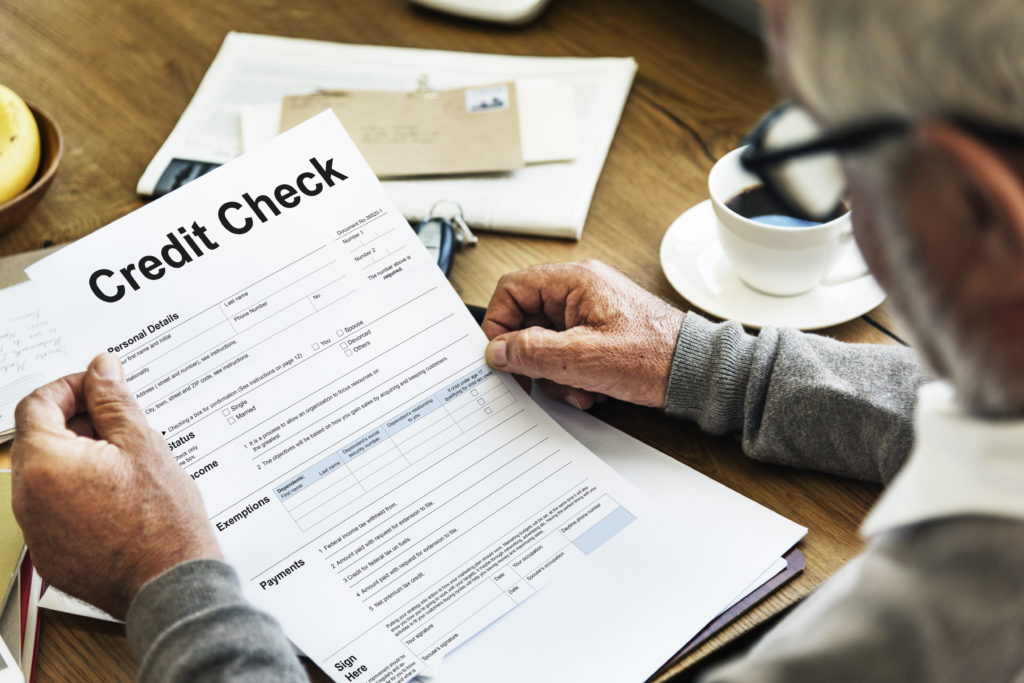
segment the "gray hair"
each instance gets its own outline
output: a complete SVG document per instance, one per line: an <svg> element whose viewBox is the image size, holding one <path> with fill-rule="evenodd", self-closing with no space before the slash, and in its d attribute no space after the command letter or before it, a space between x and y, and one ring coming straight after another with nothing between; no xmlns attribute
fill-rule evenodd
<svg viewBox="0 0 1024 683"><path fill-rule="evenodd" d="M1024 23L1024 9L1018 0L788 0L785 5L785 44L774 47L784 62L784 79L826 126L846 123L891 113L914 119L951 114L968 115L984 121L1024 130ZM960 324L934 292L903 228L905 206L875 207L899 297L899 315L907 321L926 356L937 361L957 389L959 400L972 410L994 415L1018 412L1024 404L1024 383L1018 381L1024 362L1019 340L994 339L992 335ZM900 175L915 172L908 167L907 144L893 141L851 161L875 186L872 194L882 197L884 185L897 183Z"/></svg>
<svg viewBox="0 0 1024 683"><path fill-rule="evenodd" d="M1024 126L1024 9L1019 0L790 0L785 52L803 57L789 61L788 78L809 104L828 123L851 121L870 114L888 113L916 117L954 113L972 115L990 122L1013 126Z"/></svg>

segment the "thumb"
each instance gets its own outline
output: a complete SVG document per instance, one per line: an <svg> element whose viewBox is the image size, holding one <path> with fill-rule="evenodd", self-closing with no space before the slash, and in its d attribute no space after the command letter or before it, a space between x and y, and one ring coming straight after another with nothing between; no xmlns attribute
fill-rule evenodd
<svg viewBox="0 0 1024 683"><path fill-rule="evenodd" d="M490 366L498 370L531 377L548 379L565 384L574 384L571 368L575 366L574 357L578 353L575 342L579 334L578 327L562 332L539 327L531 327L498 336L491 340L486 348L485 357Z"/></svg>
<svg viewBox="0 0 1024 683"><path fill-rule="evenodd" d="M118 357L110 353L102 353L92 360L85 374L83 385L85 404L97 437L108 441L128 452L139 452L137 447L149 439L149 428L142 412L125 380L123 368Z"/></svg>

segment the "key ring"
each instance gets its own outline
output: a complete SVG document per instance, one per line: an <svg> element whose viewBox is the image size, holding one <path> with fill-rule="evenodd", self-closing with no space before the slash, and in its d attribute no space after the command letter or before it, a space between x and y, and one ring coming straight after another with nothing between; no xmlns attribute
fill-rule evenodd
<svg viewBox="0 0 1024 683"><path fill-rule="evenodd" d="M475 246L478 242L478 238L474 235L465 221L463 215L464 213L460 203L454 200L447 199L443 199L434 203L428 214L428 219L439 216L444 217L436 212L437 207L443 204L453 204L457 211L449 216L444 218L452 223L456 231L456 235L459 241L462 246Z"/></svg>

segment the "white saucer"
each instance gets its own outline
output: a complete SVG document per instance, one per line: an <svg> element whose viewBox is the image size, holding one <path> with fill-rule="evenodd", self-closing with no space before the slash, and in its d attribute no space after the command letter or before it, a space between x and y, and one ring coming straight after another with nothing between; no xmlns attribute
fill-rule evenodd
<svg viewBox="0 0 1024 683"><path fill-rule="evenodd" d="M804 294L784 297L767 295L752 289L742 282L730 267L718 243L716 220L709 200L705 200L680 215L668 229L661 243L660 260L666 277L679 294L699 308L719 318L736 320L749 327L758 328L768 325L809 330L833 326L855 318L871 310L884 300L885 294L870 275L831 285L823 284ZM850 253L853 258L859 258L859 253Z"/></svg>

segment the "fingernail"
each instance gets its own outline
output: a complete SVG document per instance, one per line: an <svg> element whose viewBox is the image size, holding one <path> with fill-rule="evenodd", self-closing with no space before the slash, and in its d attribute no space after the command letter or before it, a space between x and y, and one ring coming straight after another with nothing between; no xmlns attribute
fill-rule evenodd
<svg viewBox="0 0 1024 683"><path fill-rule="evenodd" d="M503 339L490 342L486 350L486 355L489 365L496 367L502 367L506 366L508 362L507 355L507 342Z"/></svg>
<svg viewBox="0 0 1024 683"><path fill-rule="evenodd" d="M117 356L108 352L98 355L94 362L94 369L98 376L107 379L118 381L123 380L123 368Z"/></svg>
<svg viewBox="0 0 1024 683"><path fill-rule="evenodd" d="M569 394L566 398L566 402L572 406L580 410L584 410L578 398L575 394Z"/></svg>

